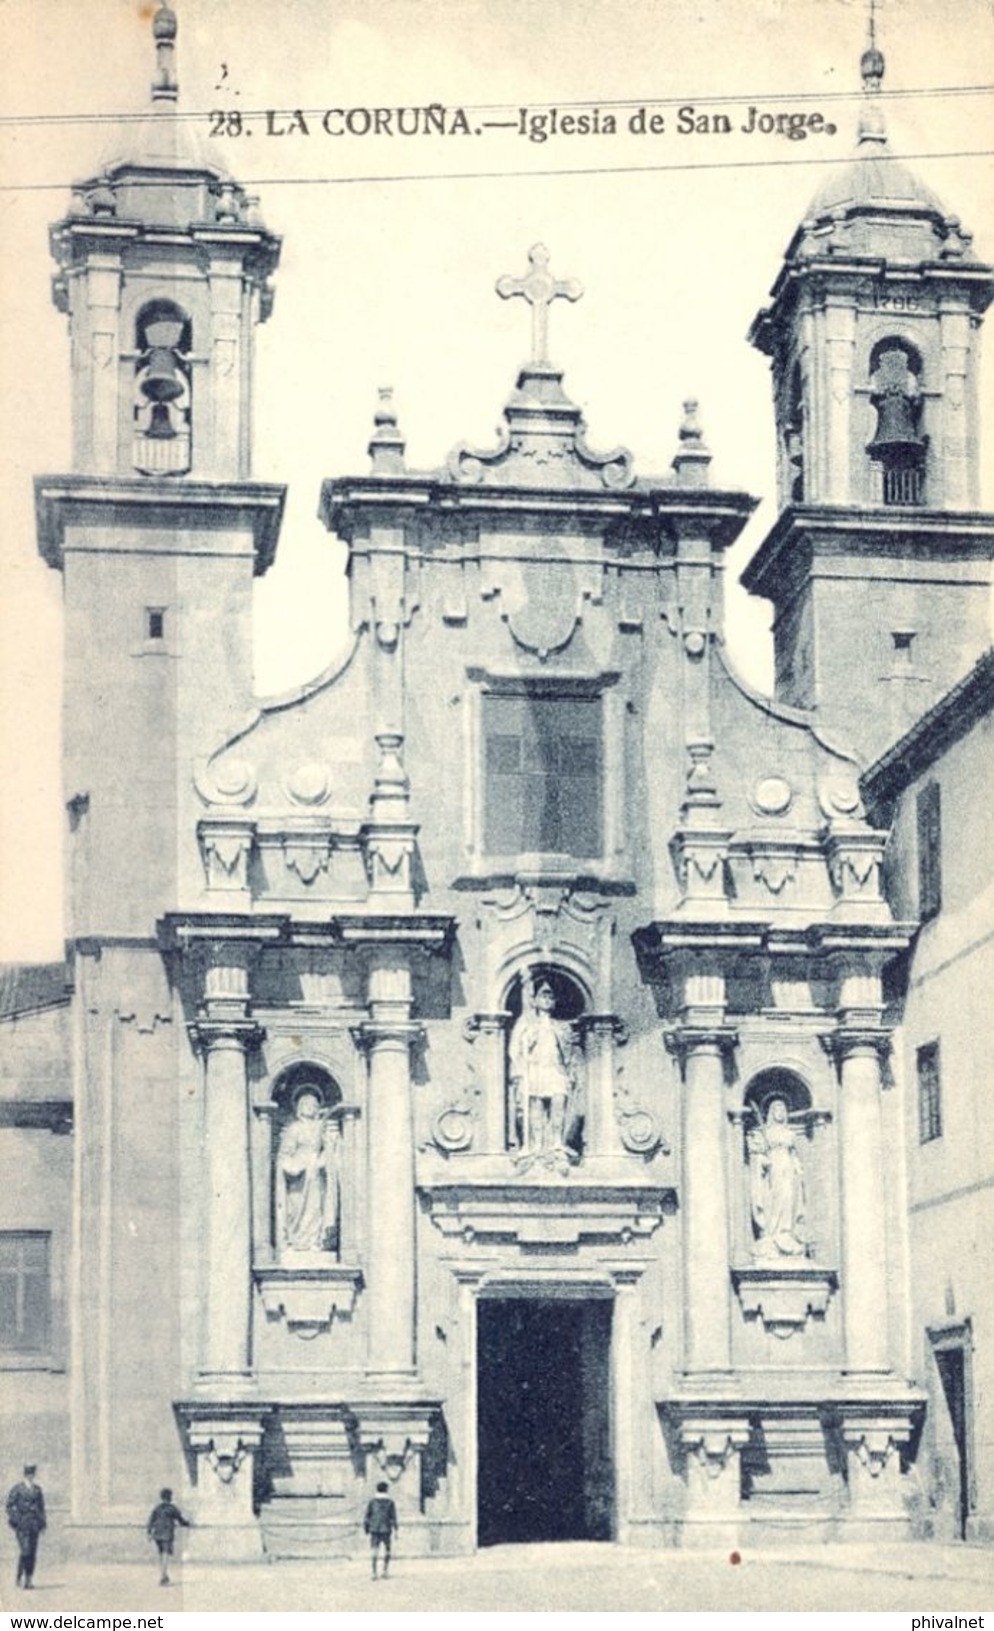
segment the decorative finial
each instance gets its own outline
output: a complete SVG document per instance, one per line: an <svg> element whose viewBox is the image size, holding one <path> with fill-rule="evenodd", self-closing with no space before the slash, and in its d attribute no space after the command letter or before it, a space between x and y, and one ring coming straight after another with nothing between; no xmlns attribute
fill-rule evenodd
<svg viewBox="0 0 994 1631"><path fill-rule="evenodd" d="M373 474L392 474L405 470L405 439L399 428L397 417L393 402L393 388L383 387L378 391L379 403L374 415L374 432L368 447Z"/></svg>
<svg viewBox="0 0 994 1631"><path fill-rule="evenodd" d="M679 429L679 446L671 465L681 486L707 486L711 453L705 441L698 419L698 403L696 399L686 399L683 404L684 416Z"/></svg>
<svg viewBox="0 0 994 1631"><path fill-rule="evenodd" d="M178 95L178 83L175 67L175 45L178 29L176 14L170 9L165 0L160 0L160 6L153 16L152 27L156 50L156 72L152 84L152 102L176 102Z"/></svg>
<svg viewBox="0 0 994 1631"><path fill-rule="evenodd" d="M885 59L876 42L876 0L869 0L868 33L867 46L860 59L860 71L865 99L861 110L858 131L858 142L886 143L887 138L883 115L879 107L869 99L879 94L885 73Z"/></svg>
<svg viewBox="0 0 994 1631"><path fill-rule="evenodd" d="M519 279L506 274L497 280L496 291L501 298L521 296L532 306L532 351L531 362L533 366L548 367L548 308L555 298L566 298L572 302L579 299L583 292L582 284L576 279L556 280L548 270L549 252L543 244L535 244L528 253L529 272Z"/></svg>

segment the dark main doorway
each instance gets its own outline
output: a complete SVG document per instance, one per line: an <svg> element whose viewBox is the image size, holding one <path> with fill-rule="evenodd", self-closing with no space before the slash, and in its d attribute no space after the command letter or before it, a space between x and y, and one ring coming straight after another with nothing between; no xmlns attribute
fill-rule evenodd
<svg viewBox="0 0 994 1631"><path fill-rule="evenodd" d="M584 1539L607 1540L612 1537L614 1498L609 1408L611 1301L517 1298L481 1300L478 1309L478 1544Z"/></svg>

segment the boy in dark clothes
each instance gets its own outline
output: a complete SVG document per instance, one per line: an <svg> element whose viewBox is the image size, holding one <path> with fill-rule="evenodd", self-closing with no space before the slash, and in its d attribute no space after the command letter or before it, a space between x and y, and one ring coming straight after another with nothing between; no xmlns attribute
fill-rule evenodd
<svg viewBox="0 0 994 1631"><path fill-rule="evenodd" d="M190 1523L172 1502L172 1490L164 1487L160 1492L160 1500L151 1513L148 1521L147 1532L157 1545L160 1563L160 1585L169 1585L168 1561L173 1552L175 1530L177 1524L190 1528Z"/></svg>
<svg viewBox="0 0 994 1631"><path fill-rule="evenodd" d="M383 1577L387 1578L391 1551L392 1535L399 1529L395 1502L389 1497L387 1482L379 1482L377 1486L377 1493L368 1503L364 1523L364 1530L369 1535L371 1544L372 1578L378 1578L379 1549L383 1548Z"/></svg>

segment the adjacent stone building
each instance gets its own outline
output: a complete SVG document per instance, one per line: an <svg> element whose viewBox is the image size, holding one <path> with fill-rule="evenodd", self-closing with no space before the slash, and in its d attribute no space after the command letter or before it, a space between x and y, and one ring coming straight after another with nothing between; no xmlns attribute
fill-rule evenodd
<svg viewBox="0 0 994 1631"><path fill-rule="evenodd" d="M994 1384L989 1323L990 1242L994 1239L994 1144L985 1110L991 1075L985 1016L994 978L992 877L976 838L985 831L994 799L994 658L989 650L968 674L866 773L862 786L874 816L892 829L885 865L895 912L921 925L913 945L891 971L890 1001L901 1023L896 1068L901 1072L905 1105L913 1333L912 1366L928 1387L928 1406L920 1455L923 1529L944 1538L994 1539L994 1493L990 1473L994 1451Z"/></svg>
<svg viewBox="0 0 994 1631"><path fill-rule="evenodd" d="M50 1252L54 1312L33 1359L68 1368L48 1409L68 1470L66 1532L80 1551L119 1555L162 1481L196 1512L190 1543L210 1558L349 1554L370 1486L390 1479L409 1549L455 1554L498 1539L591 1538L655 1545L903 1535L921 1508L927 1358L911 1340L911 1261L928 1222L907 1223L905 1086L894 1086L892 976L916 936L916 905L881 879L887 834L863 804L859 772L983 651L993 518L978 513L975 378L979 324L994 284L959 223L890 156L872 95L884 63L870 51L858 156L812 203L752 337L771 358L780 453L780 515L745 579L776 606L777 700L752 694L729 667L722 634L722 560L755 506L748 494L716 488L694 403L688 403L669 471L641 476L626 449L593 449L549 347L549 306L579 288L554 276L542 245L497 290L529 305L533 340L493 447L458 446L434 471L411 471L390 397L379 404L366 474L325 479L320 513L348 547L352 639L341 663L289 697L254 705L250 688L251 586L275 552L284 492L251 479L252 360L280 247L237 182L185 146L175 110L174 15L160 6L152 114L128 154L79 187L52 240L73 347L73 470L37 480L38 543L65 587L65 775L71 892L67 981L46 1009L52 1082L15 1078L2 1135L61 1152L45 1179L52 1210L25 1231L16 1188L1 1198L10 1308Z"/></svg>

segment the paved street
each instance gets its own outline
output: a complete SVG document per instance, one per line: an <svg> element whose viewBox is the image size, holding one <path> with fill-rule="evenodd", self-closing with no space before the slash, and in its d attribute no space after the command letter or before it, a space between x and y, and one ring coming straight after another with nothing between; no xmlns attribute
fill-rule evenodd
<svg viewBox="0 0 994 1631"><path fill-rule="evenodd" d="M8 1579L4 1581L3 1606L44 1611L198 1609L309 1610L551 1610L595 1611L829 1609L841 1610L982 1611L994 1605L994 1551L975 1547L829 1547L743 1556L735 1566L726 1554L639 1550L581 1543L560 1545L495 1547L464 1560L396 1560L391 1579L373 1583L360 1562L180 1567L181 1583L160 1589L151 1557L147 1568L41 1564L35 1592L12 1594Z"/></svg>

